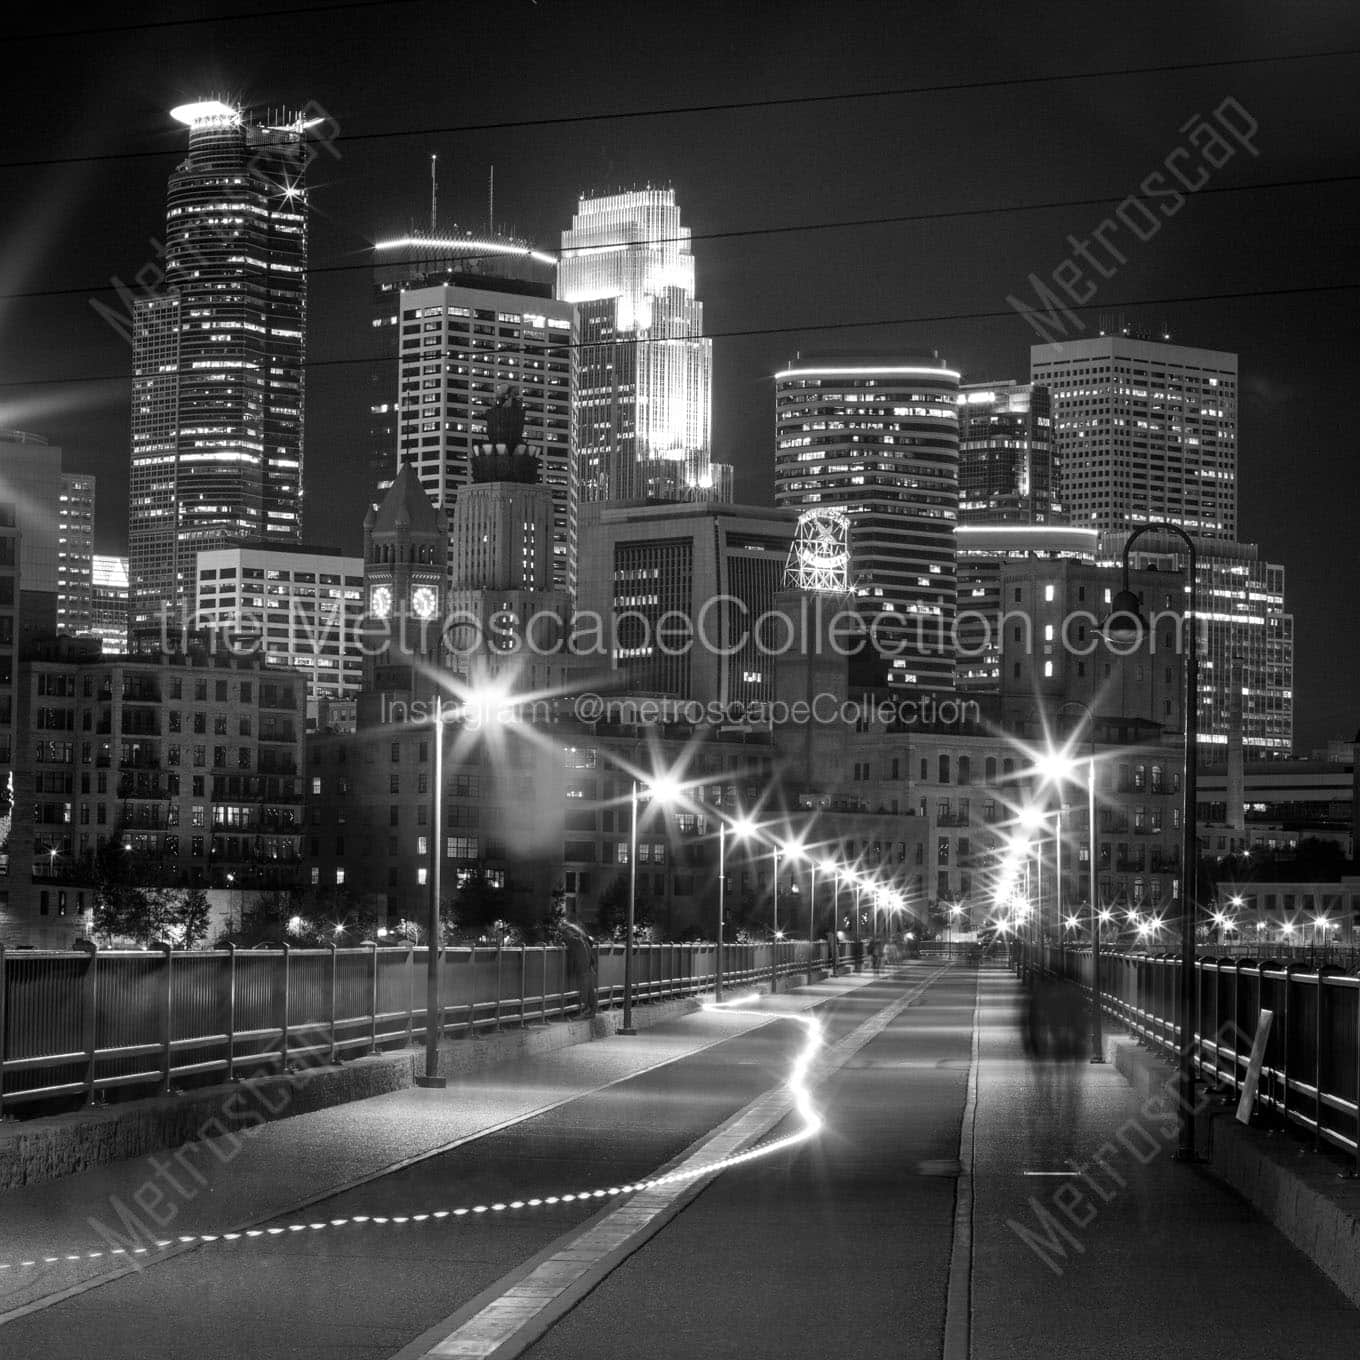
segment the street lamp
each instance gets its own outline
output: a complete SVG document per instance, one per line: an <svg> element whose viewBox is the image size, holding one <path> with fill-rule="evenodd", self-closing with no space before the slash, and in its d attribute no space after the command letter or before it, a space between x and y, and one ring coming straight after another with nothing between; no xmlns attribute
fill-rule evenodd
<svg viewBox="0 0 1360 1360"><path fill-rule="evenodd" d="M434 730L434 758L433 803L428 876L430 888L427 913L427 999L425 1033L425 1071L414 1078L417 1087L443 1090L448 1083L438 1072L438 1049L443 1019L439 983L440 907L442 860L440 841L443 829L443 758L445 713L442 694L435 694L431 720Z"/></svg>
<svg viewBox="0 0 1360 1360"><path fill-rule="evenodd" d="M1187 552L1189 606L1184 617L1186 639L1185 658L1183 821L1181 893L1181 960L1179 1008L1181 1024L1181 1041L1179 1053L1179 1115L1177 1161L1196 1162L1194 1099L1196 970L1195 932L1198 886L1197 806L1198 666L1196 591L1196 551L1193 539L1179 526L1165 521L1140 525L1125 541L1122 562L1122 589L1115 595L1105 627L1107 638L1141 638L1147 630L1139 599L1130 588L1130 554L1137 540L1152 532L1169 534L1182 540Z"/></svg>
<svg viewBox="0 0 1360 1360"><path fill-rule="evenodd" d="M1085 714L1090 744L1086 765L1088 875L1088 906L1092 946L1092 988L1090 1021L1091 1063L1103 1063L1103 1016L1101 1004L1101 922L1109 916L1099 911L1097 904L1097 828L1095 804L1095 771L1097 762L1095 716L1092 709L1083 702L1070 699L1056 710L1061 715L1069 710L1077 710ZM1036 763L1036 767L1051 783L1073 779L1078 764L1065 749L1046 751Z"/></svg>
<svg viewBox="0 0 1360 1360"><path fill-rule="evenodd" d="M634 941L636 910L636 882L638 807L640 790L648 792L652 802L662 807L669 805L680 795L681 785L667 774L653 778L648 785L635 776L631 780L631 805L629 868L629 890L626 925L623 1023L616 1033L631 1036L637 1034L632 1022L634 964Z"/></svg>

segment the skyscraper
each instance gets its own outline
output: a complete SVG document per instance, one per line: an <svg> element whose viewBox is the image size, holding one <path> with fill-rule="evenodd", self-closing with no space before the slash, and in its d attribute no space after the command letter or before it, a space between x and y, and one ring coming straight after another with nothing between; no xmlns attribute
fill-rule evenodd
<svg viewBox="0 0 1360 1360"><path fill-rule="evenodd" d="M776 375L776 502L800 510L819 505L841 511L849 518L850 586L879 653L888 660L888 682L935 692L953 689L953 629L956 605L955 527L959 498L958 402L959 374L936 359L846 356L800 359Z"/></svg>
<svg viewBox="0 0 1360 1360"><path fill-rule="evenodd" d="M703 337L702 305L695 296L694 258L673 189L648 188L580 199L570 228L563 232L556 296L577 306L578 326L573 399L573 435L582 500L713 499L718 478L711 465L711 341Z"/></svg>
<svg viewBox="0 0 1360 1360"><path fill-rule="evenodd" d="M58 511L58 576L57 631L74 635L90 633L92 628L93 540L96 488L96 478L91 474L63 472Z"/></svg>
<svg viewBox="0 0 1360 1360"><path fill-rule="evenodd" d="M437 237L413 236L377 245L378 330L390 314L396 319L395 370L387 366L388 400L373 407L375 437L389 442L387 480L404 464L411 464L436 506L451 512L459 490L469 485L471 460L486 435L487 415L498 396L514 389L523 408L525 441L538 461L539 478L552 497L551 567L555 586L569 589L574 574L575 489L570 447L572 305L552 298L553 257L508 237Z"/></svg>
<svg viewBox="0 0 1360 1360"><path fill-rule="evenodd" d="M22 637L33 638L63 632L71 635L90 630L94 508L96 478L89 474L68 472L63 469L63 450L38 435L20 431L0 431L0 500L15 504L22 545L22 597L19 627Z"/></svg>
<svg viewBox="0 0 1360 1360"><path fill-rule="evenodd" d="M93 559L92 588L91 634L100 639L102 654L107 655L120 655L128 652L128 615L129 595L127 557L96 554Z"/></svg>
<svg viewBox="0 0 1360 1360"><path fill-rule="evenodd" d="M1257 545L1237 541L1237 443L1238 355L1141 338L1123 332L1031 348L1031 379L1050 388L1064 504L1072 523L1101 530L1100 555L1117 561L1129 533L1143 524L1165 520L1179 526L1198 543L1198 603L1204 623L1201 645L1199 733L1203 757L1227 752L1235 668L1241 676L1244 749L1249 757L1288 755L1293 743L1293 621L1284 604L1284 567L1261 560ZM1134 564L1175 570L1184 548L1174 536L1146 535L1138 541Z"/></svg>
<svg viewBox="0 0 1360 1360"><path fill-rule="evenodd" d="M301 527L307 245L306 118L292 114L257 116L214 100L176 107L171 116L188 127L188 153L169 177L163 288L134 302L129 550L134 644L154 646L172 637L193 586L194 554L199 550L255 540L297 542Z"/></svg>
<svg viewBox="0 0 1360 1360"><path fill-rule="evenodd" d="M1237 532L1237 355L1143 339L1120 333L1031 347L1031 382L1046 386L1051 394L1055 447L1061 463L1061 498L1071 523L1104 531L1129 531L1148 521L1171 521L1196 538L1234 540Z"/></svg>
<svg viewBox="0 0 1360 1360"><path fill-rule="evenodd" d="M1061 518L1057 487L1058 471L1054 449L1050 398L1046 387L1007 380L994 383L969 383L961 387L959 397L959 523L1045 524Z"/></svg>

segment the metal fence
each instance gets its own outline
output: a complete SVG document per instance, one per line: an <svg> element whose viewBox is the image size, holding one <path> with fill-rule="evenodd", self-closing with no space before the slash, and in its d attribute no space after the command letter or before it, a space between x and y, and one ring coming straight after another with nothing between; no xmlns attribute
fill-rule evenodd
<svg viewBox="0 0 1360 1360"><path fill-rule="evenodd" d="M1360 977L1327 963L1206 957L1197 960L1196 1017L1193 1053L1197 1069L1213 1083L1241 1091L1262 1009L1273 1014L1257 1095L1258 1107L1310 1132L1315 1148L1328 1146L1351 1155L1360 1174ZM1178 1052L1182 1041L1178 1014L1179 956L1101 953L1101 1007L1141 1039L1168 1052ZM1049 948L1045 952L1044 967L1079 981L1089 996L1091 981L1091 952Z"/></svg>
<svg viewBox="0 0 1360 1360"><path fill-rule="evenodd" d="M337 1061L424 1040L428 957L425 948L369 946L359 948L184 951L76 951L0 950L0 1114L44 1100L104 1097L123 1088L138 1094ZM559 947L462 946L440 951L439 982L443 1033L452 1036L565 1016L580 1008L579 984ZM716 944L641 945L634 950L634 1002L661 1000L713 989L716 975ZM724 947L724 985L729 986L797 973L824 964L827 945L804 941ZM614 945L600 947L598 997L601 1006L622 1004L625 947Z"/></svg>

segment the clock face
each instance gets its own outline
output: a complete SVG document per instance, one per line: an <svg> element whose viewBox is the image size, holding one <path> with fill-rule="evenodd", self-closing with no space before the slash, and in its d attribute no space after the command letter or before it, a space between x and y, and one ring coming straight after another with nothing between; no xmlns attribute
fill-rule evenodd
<svg viewBox="0 0 1360 1360"><path fill-rule="evenodd" d="M384 620L390 616L392 604L392 596L390 588L384 585L373 586L370 595L370 608L373 615Z"/></svg>
<svg viewBox="0 0 1360 1360"><path fill-rule="evenodd" d="M417 617L423 620L428 620L436 616L438 605L437 591L432 586L419 586L413 589L411 597L411 603L413 611Z"/></svg>

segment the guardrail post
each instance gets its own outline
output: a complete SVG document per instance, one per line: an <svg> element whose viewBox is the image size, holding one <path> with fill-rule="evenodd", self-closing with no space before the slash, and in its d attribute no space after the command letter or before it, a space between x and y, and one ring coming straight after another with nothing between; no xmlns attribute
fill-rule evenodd
<svg viewBox="0 0 1360 1360"><path fill-rule="evenodd" d="M1321 1151L1323 1144L1323 1120L1326 1107L1323 1100L1323 1058L1327 1032L1323 1020L1326 975L1331 971L1331 965L1319 964L1316 970L1316 985L1317 989L1313 1052L1315 1107L1314 1150ZM1356 1097L1360 1102L1360 1090Z"/></svg>
<svg viewBox="0 0 1360 1360"><path fill-rule="evenodd" d="M495 999L495 1013L494 1018L496 1029L500 1028L502 1016L502 971L503 937L498 930L496 945L496 976Z"/></svg>
<svg viewBox="0 0 1360 1360"><path fill-rule="evenodd" d="M547 1020L548 957L548 947L546 943L542 948L542 982L540 1002L540 1022L546 1024Z"/></svg>
<svg viewBox="0 0 1360 1360"><path fill-rule="evenodd" d="M173 952L170 944L165 941L155 941L152 945L153 949L163 951L165 958L165 983L163 991L163 1007L162 1011L163 1041L162 1071L160 1083L160 1090L163 1095L170 1091L173 1060L172 1040L173 1010L172 985L173 985L172 964Z"/></svg>
<svg viewBox="0 0 1360 1360"><path fill-rule="evenodd" d="M469 950L468 1022L467 1037L472 1038L477 1037L476 1020L476 1011L477 1007L475 979L476 947L475 942L470 945Z"/></svg>
<svg viewBox="0 0 1360 1360"><path fill-rule="evenodd" d="M1290 1083L1289 1062L1293 1024L1293 971L1296 966L1292 961L1284 965L1282 1045L1281 1046L1282 1092L1280 1113L1283 1123L1287 1128L1290 1118Z"/></svg>
<svg viewBox="0 0 1360 1360"><path fill-rule="evenodd" d="M236 958L237 946L229 941L226 946L228 957L228 988L225 1031L226 1037L226 1074L228 1082L235 1082L235 1012L237 988Z"/></svg>
<svg viewBox="0 0 1360 1360"><path fill-rule="evenodd" d="M329 1024L329 1044L328 1063L334 1066L337 1060L337 1044L336 1039L338 970L338 948L333 942L329 945L330 955L329 981L330 985Z"/></svg>
<svg viewBox="0 0 1360 1360"><path fill-rule="evenodd" d="M410 1047L413 1042L414 990L414 944L408 940L406 965L408 1005L408 1018L406 1034L406 1046Z"/></svg>
<svg viewBox="0 0 1360 1360"><path fill-rule="evenodd" d="M281 1002L280 1047L280 1070L283 1074L288 1072L290 983L290 963L291 945L285 940L282 945L282 975L280 992Z"/></svg>
<svg viewBox="0 0 1360 1360"><path fill-rule="evenodd" d="M85 1095L87 1104L93 1104L96 1092L97 1012L97 964L98 946L94 941L80 940L76 947L89 954L82 992L82 1043L85 1054Z"/></svg>
<svg viewBox="0 0 1360 1360"><path fill-rule="evenodd" d="M370 1055L378 1053L378 1016L379 982L378 945L374 940L371 944L370 975Z"/></svg>
<svg viewBox="0 0 1360 1360"><path fill-rule="evenodd" d="M527 945L522 944L519 948L520 975L519 990L519 1022L522 1029L526 1025L526 1020L527 966Z"/></svg>
<svg viewBox="0 0 1360 1360"><path fill-rule="evenodd" d="M7 1051L6 995L7 991L6 947L0 943L0 1119L3 1119L4 1109L4 1068Z"/></svg>

